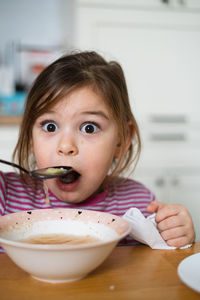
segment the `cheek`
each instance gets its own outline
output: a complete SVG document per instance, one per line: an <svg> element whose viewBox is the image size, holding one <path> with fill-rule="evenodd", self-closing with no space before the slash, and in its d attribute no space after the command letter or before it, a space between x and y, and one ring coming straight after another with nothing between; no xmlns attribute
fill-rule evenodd
<svg viewBox="0 0 200 300"><path fill-rule="evenodd" d="M43 149L45 148L39 150L39 151L36 149L35 148L34 154L37 165L38 168L42 168L47 166L48 160L47 154L45 150Z"/></svg>
<svg viewBox="0 0 200 300"><path fill-rule="evenodd" d="M48 151L46 151L46 147L43 144L38 137L33 134L32 149L33 154L35 158L36 162L38 168L42 168L47 166L48 160Z"/></svg>
<svg viewBox="0 0 200 300"><path fill-rule="evenodd" d="M105 148L105 144L104 142L101 146L99 143L98 147L95 147L95 149L90 148L87 148L87 151L85 157L85 162L87 165L86 167L91 170L95 173L108 172L112 164L114 157L115 151L115 147L108 145Z"/></svg>

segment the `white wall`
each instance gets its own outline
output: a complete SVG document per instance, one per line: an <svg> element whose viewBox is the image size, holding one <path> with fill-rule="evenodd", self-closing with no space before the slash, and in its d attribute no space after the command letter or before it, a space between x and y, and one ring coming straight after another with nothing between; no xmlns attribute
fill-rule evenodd
<svg viewBox="0 0 200 300"><path fill-rule="evenodd" d="M6 43L11 40L20 40L23 44L43 46L51 46L63 44L70 45L73 37L73 9L74 1L72 0L21 0L0 0L0 54L5 47Z"/></svg>

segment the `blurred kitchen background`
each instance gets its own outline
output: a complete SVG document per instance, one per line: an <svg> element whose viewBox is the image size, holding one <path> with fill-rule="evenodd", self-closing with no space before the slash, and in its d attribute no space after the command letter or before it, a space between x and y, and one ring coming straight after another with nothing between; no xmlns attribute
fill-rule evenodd
<svg viewBox="0 0 200 300"><path fill-rule="evenodd" d="M128 85L132 108L141 129L143 148L140 161L134 173L130 176L143 182L156 194L158 200L168 203L180 203L186 205L193 217L197 234L197 240L200 240L200 93L200 0L33 0L0 0L0 158L10 160L16 141L21 117L27 92L34 79L46 65L64 53L75 49L88 50L95 49L108 59L116 59L121 63L124 69ZM9 170L3 164L1 170Z"/></svg>

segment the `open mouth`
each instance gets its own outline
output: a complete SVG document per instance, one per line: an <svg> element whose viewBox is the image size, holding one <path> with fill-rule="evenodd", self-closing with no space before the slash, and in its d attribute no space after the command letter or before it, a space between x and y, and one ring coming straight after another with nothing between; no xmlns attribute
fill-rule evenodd
<svg viewBox="0 0 200 300"><path fill-rule="evenodd" d="M73 183L78 180L81 175L77 172L77 171L73 170L71 172L59 178L61 182L65 184L69 184Z"/></svg>

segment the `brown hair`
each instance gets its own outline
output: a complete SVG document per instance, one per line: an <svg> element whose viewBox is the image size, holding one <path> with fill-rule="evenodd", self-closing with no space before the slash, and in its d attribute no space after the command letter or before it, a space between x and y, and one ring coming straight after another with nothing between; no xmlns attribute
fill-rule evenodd
<svg viewBox="0 0 200 300"><path fill-rule="evenodd" d="M16 157L19 164L25 168L30 169L35 167L35 162L33 157L31 157L32 138L32 132L33 126L37 118L53 106L67 94L73 90L85 86L90 86L98 93L100 93L105 102L108 106L115 120L119 130L121 145L121 150L118 159L114 159L111 175L119 175L122 171L126 170L132 161L137 162L141 148L141 144L139 131L137 123L131 111L126 83L123 71L120 65L114 61L107 62L102 56L93 51L91 52L76 52L63 56L51 64L42 71L35 81L28 95L22 122L19 136L17 144L13 154L13 161ZM128 150L126 148L126 142L129 131L128 123L132 124L134 133L132 142Z"/></svg>

